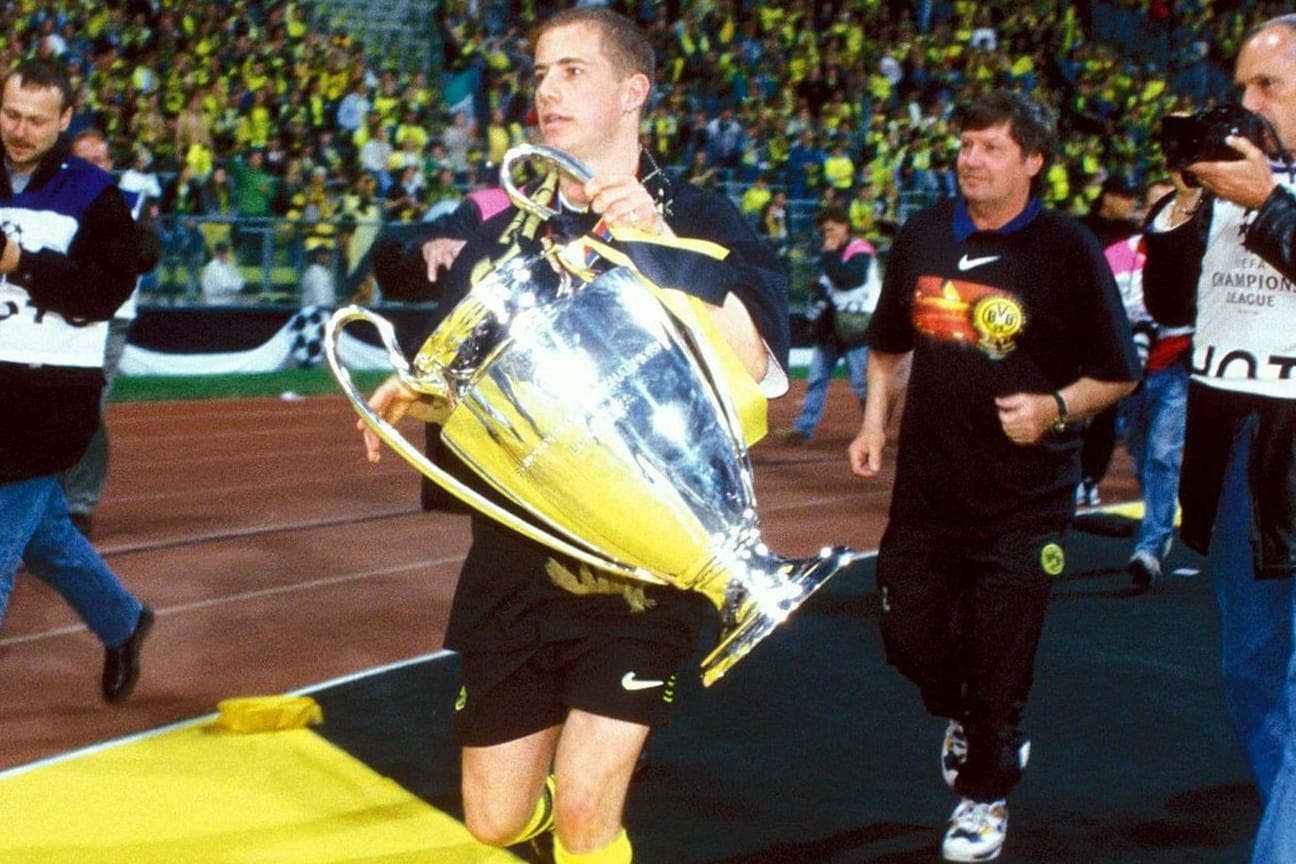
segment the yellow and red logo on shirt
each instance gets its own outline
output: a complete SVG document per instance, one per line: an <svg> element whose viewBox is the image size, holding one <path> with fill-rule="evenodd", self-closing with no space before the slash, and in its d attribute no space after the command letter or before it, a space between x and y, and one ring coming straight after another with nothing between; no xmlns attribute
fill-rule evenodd
<svg viewBox="0 0 1296 864"><path fill-rule="evenodd" d="M993 359L1002 359L1016 347L1014 339L1026 322L1021 302L1012 294L986 285L934 276L922 276L916 282L912 324L921 333L939 341L963 343L981 350Z"/></svg>

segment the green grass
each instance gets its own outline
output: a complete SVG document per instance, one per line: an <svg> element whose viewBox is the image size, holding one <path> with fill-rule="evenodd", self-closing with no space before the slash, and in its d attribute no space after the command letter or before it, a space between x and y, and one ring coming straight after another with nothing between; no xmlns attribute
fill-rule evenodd
<svg viewBox="0 0 1296 864"><path fill-rule="evenodd" d="M117 376L110 397L111 402L207 400L211 399L269 397L289 392L304 396L341 394L341 389L326 367L310 369L292 369L269 373L180 376ZM351 372L353 381L362 392L369 393L391 374L380 370L363 370ZM805 379L807 369L800 367L788 370L793 380ZM835 372L835 377L845 377L845 369L842 363Z"/></svg>
<svg viewBox="0 0 1296 864"><path fill-rule="evenodd" d="M327 368L310 369L293 369L270 373L188 376L119 376L115 379L110 400L116 402L147 401L174 401L277 396L288 391L304 396L341 394L341 389ZM368 393L391 373L381 371L352 371L352 379L361 391Z"/></svg>

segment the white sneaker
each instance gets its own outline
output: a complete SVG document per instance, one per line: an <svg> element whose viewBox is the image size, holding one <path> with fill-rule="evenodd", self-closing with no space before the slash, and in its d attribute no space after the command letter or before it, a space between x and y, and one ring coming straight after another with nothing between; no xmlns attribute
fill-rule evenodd
<svg viewBox="0 0 1296 864"><path fill-rule="evenodd" d="M1092 477L1086 477L1080 484L1080 494L1077 495L1076 503L1085 506L1097 506L1103 503L1103 499L1098 493L1098 482Z"/></svg>
<svg viewBox="0 0 1296 864"><path fill-rule="evenodd" d="M952 813L942 845L942 856L946 861L963 862L980 862L995 859L1001 852L1006 836L1008 813L1005 798L990 802L978 802L964 798Z"/></svg>

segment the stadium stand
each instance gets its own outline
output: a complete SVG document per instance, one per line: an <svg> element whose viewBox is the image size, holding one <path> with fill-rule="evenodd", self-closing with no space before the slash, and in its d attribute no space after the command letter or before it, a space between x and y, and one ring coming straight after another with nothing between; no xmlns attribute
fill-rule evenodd
<svg viewBox="0 0 1296 864"><path fill-rule="evenodd" d="M144 303L186 303L196 298L188 271L222 239L231 240L244 272L247 302L293 304L307 245L330 237L340 284L367 297L372 287L357 268L378 225L387 218L419 219L418 207L385 206L388 190L411 163L421 207L436 208L493 179L492 153L527 136L526 29L548 6L531 2L468 0L217 0L206 4L151 0L86 5L68 0L16 0L0 10L0 60L6 67L31 53L58 56L70 65L79 87L74 129L93 124L107 131L118 164L129 165L144 153L165 187L187 166L201 194L188 210L157 213L164 233L198 226L203 248L163 262ZM1052 206L1083 214L1109 172L1145 179L1161 172L1154 134L1161 115L1226 100L1230 89L1227 63L1248 23L1283 10L1282 3L1131 0L984 2L941 0L759 4L751 0L613 2L651 33L660 59L656 101L644 142L672 172L704 175L738 201L758 177L786 196L787 253L797 289L804 280L813 211L832 193L850 202L864 185L870 205L855 203L860 227L881 249L910 212L951 191L954 144L946 124L952 106L971 89L1003 85L1040 92L1058 111L1066 156L1050 170L1046 192ZM326 199L306 200L304 187L322 169ZM223 171L235 179L233 192L211 183ZM377 188L365 192L364 174L372 175Z"/></svg>

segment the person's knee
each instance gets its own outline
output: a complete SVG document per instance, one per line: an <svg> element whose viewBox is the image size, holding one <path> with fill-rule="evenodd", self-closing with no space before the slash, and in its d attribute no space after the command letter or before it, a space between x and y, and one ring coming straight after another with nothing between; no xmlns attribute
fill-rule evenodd
<svg viewBox="0 0 1296 864"><path fill-rule="evenodd" d="M495 814L466 809L464 822L465 826L474 839L483 844L494 847L503 847L508 845L512 839L518 833L519 827L498 820Z"/></svg>
<svg viewBox="0 0 1296 864"><path fill-rule="evenodd" d="M464 803L464 824L469 832L478 842L495 847L504 847L513 844L525 826L529 813L520 808L514 807L508 802L501 802L493 796L485 796L479 799L465 794Z"/></svg>
<svg viewBox="0 0 1296 864"><path fill-rule="evenodd" d="M598 835L605 832L609 817L603 802L590 790L575 786L574 788L564 787L555 802L555 822L564 837L569 840L568 847L574 849L588 848L592 845L597 845Z"/></svg>

